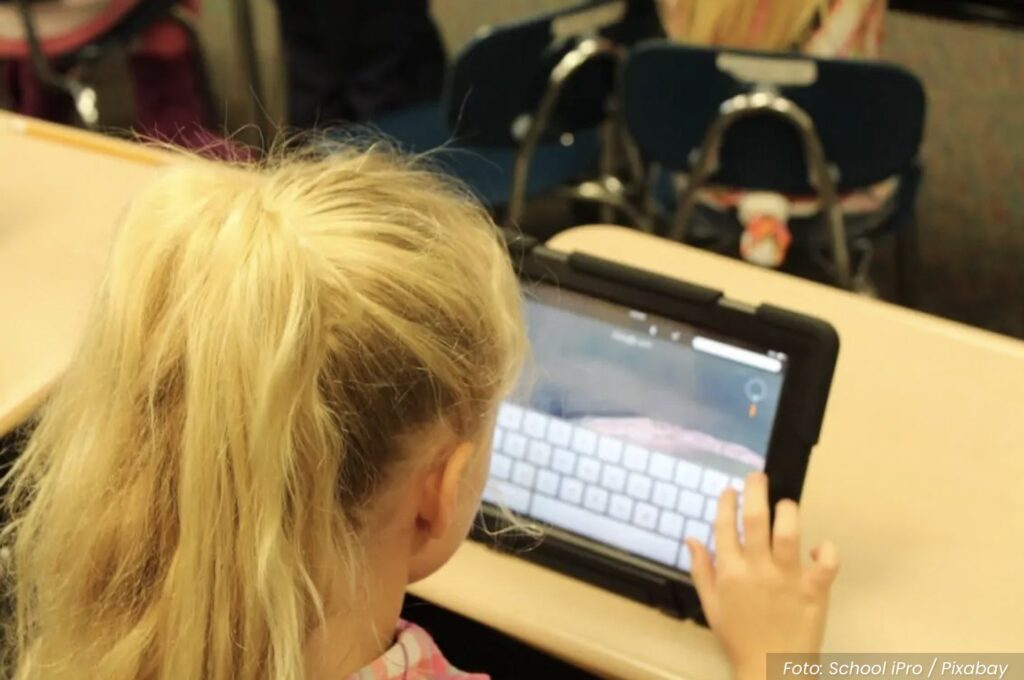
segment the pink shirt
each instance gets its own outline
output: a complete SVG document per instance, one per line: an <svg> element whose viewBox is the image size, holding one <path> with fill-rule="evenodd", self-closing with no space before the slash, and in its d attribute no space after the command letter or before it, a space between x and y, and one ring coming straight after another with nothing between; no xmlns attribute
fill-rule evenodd
<svg viewBox="0 0 1024 680"><path fill-rule="evenodd" d="M450 664L445 658L429 634L422 628L414 624L403 620L398 623L394 644L372 663L350 676L347 680L490 680L488 675L461 671Z"/></svg>

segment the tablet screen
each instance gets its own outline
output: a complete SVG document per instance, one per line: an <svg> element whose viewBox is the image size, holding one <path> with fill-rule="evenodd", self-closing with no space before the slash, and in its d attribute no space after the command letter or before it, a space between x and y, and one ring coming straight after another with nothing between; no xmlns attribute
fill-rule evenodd
<svg viewBox="0 0 1024 680"><path fill-rule="evenodd" d="M515 394L500 407L495 431L491 470L484 500L502 504L521 514L670 567L689 571L689 554L682 543L687 536L710 542L718 495L729 485L739 489L746 474L764 468L788 361L784 354L559 288L540 283L531 289L526 304L527 326L533 349L532 359Z"/></svg>

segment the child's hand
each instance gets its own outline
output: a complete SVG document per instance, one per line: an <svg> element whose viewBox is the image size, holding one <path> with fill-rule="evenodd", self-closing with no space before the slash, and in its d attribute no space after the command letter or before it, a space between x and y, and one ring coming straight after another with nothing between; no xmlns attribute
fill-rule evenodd
<svg viewBox="0 0 1024 680"><path fill-rule="evenodd" d="M838 569L837 551L830 542L811 551L812 563L804 568L801 559L798 507L794 501L784 500L777 504L773 531L769 526L768 483L765 474L755 473L746 479L743 508L743 542L741 546L737 530L737 493L730 488L720 497L715 525L716 562L712 564L711 556L705 546L692 539L686 542L692 554L692 576L709 625L722 644L738 679L765 678L767 653L818 653L822 642L830 588Z"/></svg>

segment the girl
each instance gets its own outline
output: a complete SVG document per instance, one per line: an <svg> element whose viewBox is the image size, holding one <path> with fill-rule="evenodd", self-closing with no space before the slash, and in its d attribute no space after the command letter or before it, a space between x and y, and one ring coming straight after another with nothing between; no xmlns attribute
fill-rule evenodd
<svg viewBox="0 0 1024 680"><path fill-rule="evenodd" d="M12 552L17 616L11 669L16 679L213 680L473 677L451 669L424 631L398 619L405 588L444 565L465 537L481 498L496 407L517 377L525 345L517 282L494 226L481 207L454 186L412 163L376 149L246 169L195 161L176 164L137 198L124 218L83 342L11 476L8 504L16 519L5 535ZM780 506L774 544L769 548L764 478L750 479L746 546L735 542L735 495L723 496L717 568L704 548L694 545L696 575L708 612L740 674L761 675L765 650L814 651L820 640L834 555L826 549L808 570L799 565L795 505Z"/></svg>

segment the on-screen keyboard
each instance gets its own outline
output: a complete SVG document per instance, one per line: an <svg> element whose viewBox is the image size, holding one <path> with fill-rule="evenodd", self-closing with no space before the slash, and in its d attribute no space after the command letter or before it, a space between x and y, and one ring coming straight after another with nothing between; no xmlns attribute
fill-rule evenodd
<svg viewBox="0 0 1024 680"><path fill-rule="evenodd" d="M719 496L728 485L741 490L743 481L726 473L596 432L537 411L506 403L501 406L495 430L490 476L483 498L522 514L668 566L690 571L690 555L681 542L690 536L708 544L712 541L712 526Z"/></svg>

